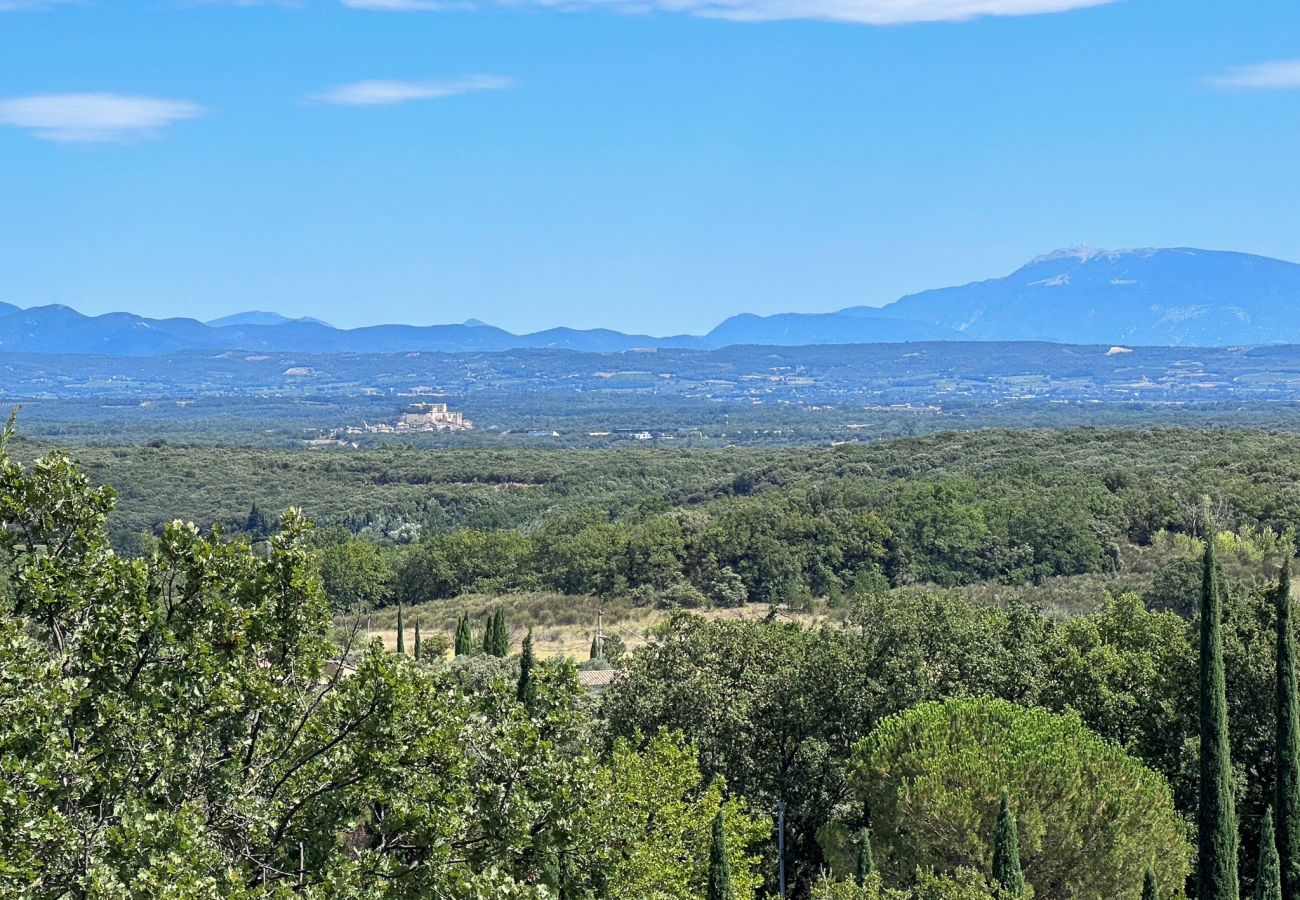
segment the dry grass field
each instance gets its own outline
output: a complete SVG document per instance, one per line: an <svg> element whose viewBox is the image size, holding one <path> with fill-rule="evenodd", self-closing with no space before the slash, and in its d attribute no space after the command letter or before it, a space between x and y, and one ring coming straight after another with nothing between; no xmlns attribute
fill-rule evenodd
<svg viewBox="0 0 1300 900"><path fill-rule="evenodd" d="M576 597L539 592L504 596L469 595L417 605L404 610L407 648L411 647L415 622L419 621L423 635L440 632L450 638L461 614L468 613L478 629L496 607L504 608L511 633L512 651L516 651L528 629L533 628L535 652L544 657L567 656L580 660L587 659L599 616L603 619L604 634L621 638L629 650L647 642L654 629L671 614L668 610L635 606L626 600L603 600L593 597ZM348 620L347 624L359 624L362 631L380 639L389 649L396 646L396 608L390 607L360 617L360 621ZM702 616L712 619L761 619L769 614L769 606L754 604L744 607L695 610ZM782 619L799 621L806 625L815 625L833 619L824 611L804 612L778 607L776 614Z"/></svg>

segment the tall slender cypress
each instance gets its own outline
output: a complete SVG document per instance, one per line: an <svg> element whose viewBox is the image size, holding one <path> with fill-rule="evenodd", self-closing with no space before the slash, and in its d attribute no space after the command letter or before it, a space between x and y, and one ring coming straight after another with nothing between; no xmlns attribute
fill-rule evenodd
<svg viewBox="0 0 1300 900"><path fill-rule="evenodd" d="M457 656L472 654L473 650L473 638L468 614L462 614L458 621L454 644L454 651Z"/></svg>
<svg viewBox="0 0 1300 900"><path fill-rule="evenodd" d="M397 615L397 621L396 652L405 655L405 628L403 607L399 603Z"/></svg>
<svg viewBox="0 0 1300 900"><path fill-rule="evenodd" d="M504 611L499 607L493 615L492 624L492 646L491 653L498 657L503 658L508 655L510 642Z"/></svg>
<svg viewBox="0 0 1300 900"><path fill-rule="evenodd" d="M520 673L517 688L517 700L531 707L536 695L536 688L533 678L534 656L532 634L531 628L523 641L520 668Z"/></svg>
<svg viewBox="0 0 1300 900"><path fill-rule="evenodd" d="M600 658L600 651L598 643L598 637L593 636L590 648L589 659L594 660Z"/></svg>
<svg viewBox="0 0 1300 900"><path fill-rule="evenodd" d="M1289 564L1284 564L1281 570L1276 595L1276 620L1277 638L1276 661L1276 734L1275 751L1276 771L1274 804L1277 848L1283 897L1289 900L1300 900L1300 702L1297 697L1297 678L1295 666L1295 644L1293 634Z"/></svg>
<svg viewBox="0 0 1300 900"><path fill-rule="evenodd" d="M712 827L706 900L735 900L725 842L725 835L722 809L719 809Z"/></svg>
<svg viewBox="0 0 1300 900"><path fill-rule="evenodd" d="M481 640L481 650L486 655L494 655L495 640L494 639L494 616L490 614L485 622Z"/></svg>
<svg viewBox="0 0 1300 900"><path fill-rule="evenodd" d="M1025 888L1025 881L1020 865L1017 824L1014 816L1011 811L1008 794L1004 793L996 823L992 863L992 872L994 883L1002 889L999 896L1014 897L1023 897Z"/></svg>
<svg viewBox="0 0 1300 900"><path fill-rule="evenodd" d="M1221 595L1213 548L1213 533L1208 533L1203 561L1200 642L1200 773L1198 819L1198 900L1239 900L1237 868L1238 840L1229 746L1225 681L1221 637Z"/></svg>
<svg viewBox="0 0 1300 900"><path fill-rule="evenodd" d="M1158 886L1156 876L1154 870L1148 867L1145 874L1142 891L1142 900L1158 900Z"/></svg>
<svg viewBox="0 0 1300 900"><path fill-rule="evenodd" d="M418 661L422 658L422 645L420 623L418 616L416 617L414 628L413 658Z"/></svg>
<svg viewBox="0 0 1300 900"><path fill-rule="evenodd" d="M1275 840L1273 811L1269 809L1265 815L1261 831L1259 861L1256 875L1255 900L1281 900L1282 896L1281 878L1277 845Z"/></svg>
<svg viewBox="0 0 1300 900"><path fill-rule="evenodd" d="M858 886L865 886L867 879L875 870L874 860L869 829L863 828L859 835L855 868L855 880Z"/></svg>

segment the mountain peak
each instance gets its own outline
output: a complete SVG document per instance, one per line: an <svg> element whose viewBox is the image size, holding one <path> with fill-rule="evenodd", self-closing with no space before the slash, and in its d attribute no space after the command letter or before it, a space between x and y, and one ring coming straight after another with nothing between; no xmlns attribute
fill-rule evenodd
<svg viewBox="0 0 1300 900"><path fill-rule="evenodd" d="M273 326L294 323L308 323L322 325L329 325L318 319L309 317L293 318L272 311L253 310L233 314L210 320L204 323L210 327L255 326Z"/></svg>
<svg viewBox="0 0 1300 900"><path fill-rule="evenodd" d="M251 310L232 314L210 320L204 323L211 327L225 327L241 325L276 325L285 323L292 320L276 312L259 310Z"/></svg>
<svg viewBox="0 0 1300 900"><path fill-rule="evenodd" d="M1035 259L1007 277L913 294L885 307L886 314L947 327L975 340L1039 340L1086 344L1200 345L1205 346L1269 344L1300 339L1296 300L1300 295L1300 265L1237 252L1173 248L1142 248L1110 250L1081 246L1053 251Z"/></svg>
<svg viewBox="0 0 1300 900"><path fill-rule="evenodd" d="M1085 245L1079 245L1071 247L1058 249L1031 259L1029 265L1049 262L1070 260L1085 262L1100 256L1116 256L1133 251L1121 250L1115 251L1092 247Z"/></svg>

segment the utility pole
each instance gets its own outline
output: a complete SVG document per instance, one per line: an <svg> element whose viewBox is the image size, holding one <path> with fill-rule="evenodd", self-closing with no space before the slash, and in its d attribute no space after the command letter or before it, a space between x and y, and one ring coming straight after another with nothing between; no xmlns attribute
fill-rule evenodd
<svg viewBox="0 0 1300 900"><path fill-rule="evenodd" d="M778 849L779 871L779 896L784 898L786 894L785 844L785 802L781 800L778 804Z"/></svg>

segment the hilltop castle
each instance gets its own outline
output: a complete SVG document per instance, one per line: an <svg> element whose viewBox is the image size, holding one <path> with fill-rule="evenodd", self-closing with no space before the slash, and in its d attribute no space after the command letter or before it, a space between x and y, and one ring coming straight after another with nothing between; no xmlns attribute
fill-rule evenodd
<svg viewBox="0 0 1300 900"><path fill-rule="evenodd" d="M449 411L447 403L414 403L399 416L395 429L399 431L460 430L471 428L473 424L465 420L461 411Z"/></svg>
<svg viewBox="0 0 1300 900"><path fill-rule="evenodd" d="M449 410L446 403L414 403L401 413L395 422L374 424L366 423L360 428L353 426L343 430L347 434L372 433L406 433L444 431L467 431L473 428L472 421L465 419L462 412Z"/></svg>

